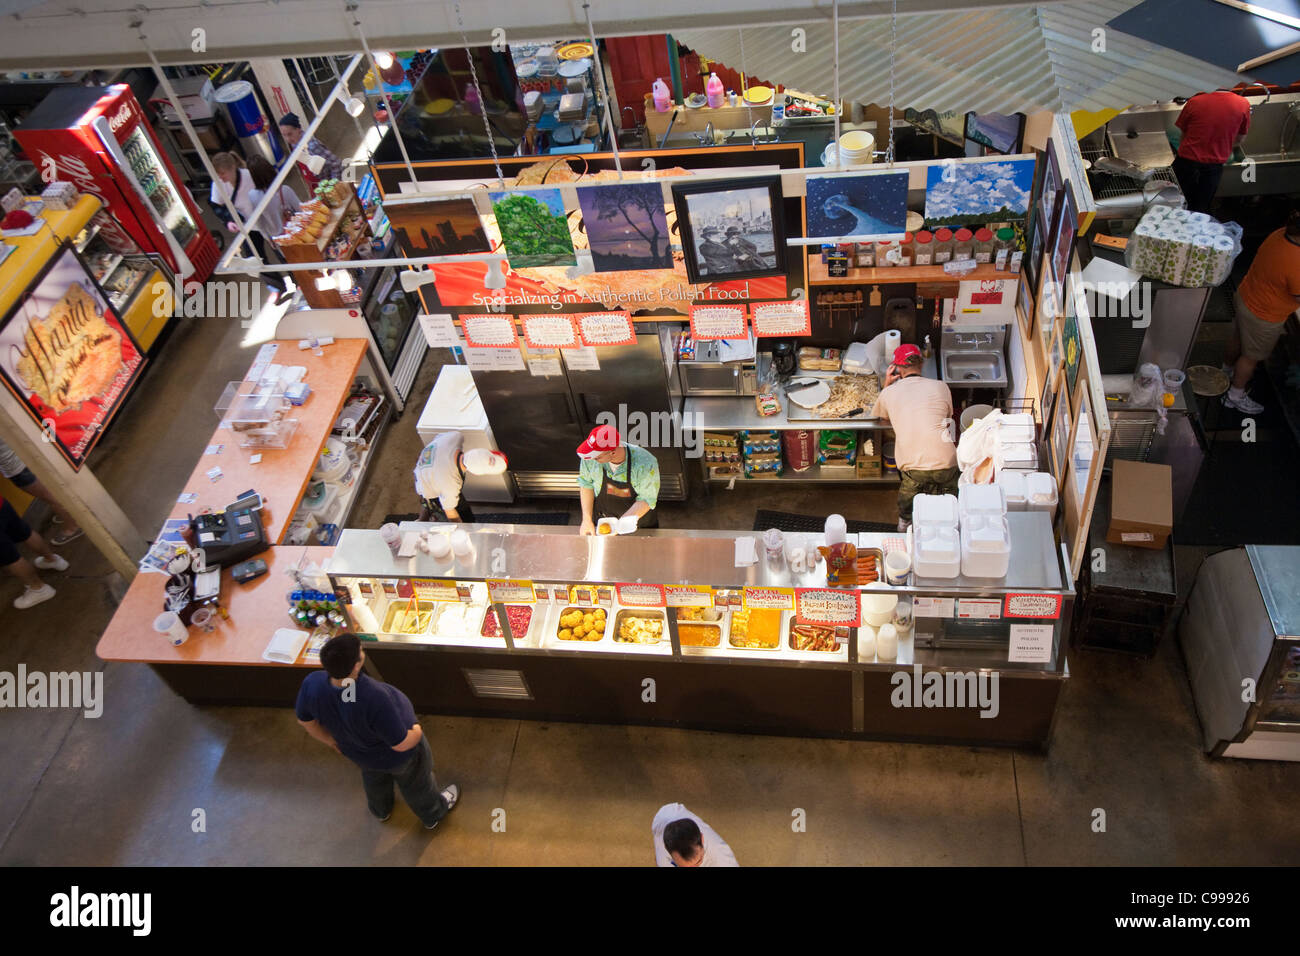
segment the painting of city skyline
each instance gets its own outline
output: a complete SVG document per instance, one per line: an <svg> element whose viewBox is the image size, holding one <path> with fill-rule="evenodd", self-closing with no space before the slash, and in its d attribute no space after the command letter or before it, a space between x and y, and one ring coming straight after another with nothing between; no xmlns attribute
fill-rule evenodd
<svg viewBox="0 0 1300 956"><path fill-rule="evenodd" d="M782 214L782 197L780 176L673 185L672 193L688 277L692 283L734 280L784 274L786 270L786 246Z"/></svg>
<svg viewBox="0 0 1300 956"><path fill-rule="evenodd" d="M409 256L428 256L485 253L492 249L474 203L471 199L443 199L401 198L385 201L384 208L403 251Z"/></svg>
<svg viewBox="0 0 1300 956"><path fill-rule="evenodd" d="M631 183L578 188L577 193L595 269L599 272L673 268L669 245L669 234L661 185L654 183Z"/></svg>

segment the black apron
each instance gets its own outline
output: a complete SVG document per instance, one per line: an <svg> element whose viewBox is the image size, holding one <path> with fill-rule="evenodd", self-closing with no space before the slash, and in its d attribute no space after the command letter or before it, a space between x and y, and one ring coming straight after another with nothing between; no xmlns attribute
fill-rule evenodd
<svg viewBox="0 0 1300 956"><path fill-rule="evenodd" d="M456 510L462 522L474 522L475 518L471 507L464 494L464 481L466 474L458 454L457 459L457 470L462 482L459 502ZM448 518L438 498L425 499L425 504L431 512L431 520L438 522L450 522L454 520Z"/></svg>
<svg viewBox="0 0 1300 956"><path fill-rule="evenodd" d="M596 520L603 518L621 518L638 499L630 481L631 451L626 451L622 481L610 476L602 463L600 466L602 483L596 495L594 506L594 516ZM638 528L658 528L658 520L656 512L653 508L638 518Z"/></svg>

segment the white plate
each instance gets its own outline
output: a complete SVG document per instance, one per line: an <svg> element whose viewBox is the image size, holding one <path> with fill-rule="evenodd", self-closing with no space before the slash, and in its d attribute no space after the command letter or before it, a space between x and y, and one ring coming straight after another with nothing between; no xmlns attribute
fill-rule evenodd
<svg viewBox="0 0 1300 956"><path fill-rule="evenodd" d="M831 392L830 386L823 382L818 382L817 384L787 392L786 396L791 402L804 408L810 409L820 405L829 399Z"/></svg>

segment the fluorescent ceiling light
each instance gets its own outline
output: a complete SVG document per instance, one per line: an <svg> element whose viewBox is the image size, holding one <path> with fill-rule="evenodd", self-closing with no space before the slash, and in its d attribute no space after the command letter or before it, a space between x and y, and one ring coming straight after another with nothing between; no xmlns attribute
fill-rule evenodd
<svg viewBox="0 0 1300 956"><path fill-rule="evenodd" d="M375 55L375 60L378 67L382 70L387 69L392 66L394 59L392 54L383 50Z"/></svg>
<svg viewBox="0 0 1300 956"><path fill-rule="evenodd" d="M345 104L345 109L350 116L355 117L361 115L365 108L365 102L361 97L353 95Z"/></svg>

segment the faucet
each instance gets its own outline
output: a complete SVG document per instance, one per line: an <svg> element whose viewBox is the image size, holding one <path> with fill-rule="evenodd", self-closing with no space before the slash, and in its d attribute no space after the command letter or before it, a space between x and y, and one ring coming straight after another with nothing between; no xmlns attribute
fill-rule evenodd
<svg viewBox="0 0 1300 956"><path fill-rule="evenodd" d="M1246 91L1255 87L1258 87L1264 91L1265 95L1264 101L1257 106L1265 106L1271 97L1271 90L1265 83L1255 83L1248 87L1240 93L1243 97L1246 95ZM1251 106L1252 110L1257 107Z"/></svg>
<svg viewBox="0 0 1300 956"><path fill-rule="evenodd" d="M761 118L754 120L750 128L751 145L757 146L758 140L755 130L762 121Z"/></svg>
<svg viewBox="0 0 1300 956"><path fill-rule="evenodd" d="M714 145L714 127L711 120L706 125L705 131L698 135L699 142L703 145Z"/></svg>
<svg viewBox="0 0 1300 956"><path fill-rule="evenodd" d="M1294 120L1300 125L1300 100L1292 102L1288 109L1288 115L1284 118L1279 130L1279 152L1282 158L1288 158L1288 148L1298 126L1292 126L1291 135L1287 135L1287 126Z"/></svg>

